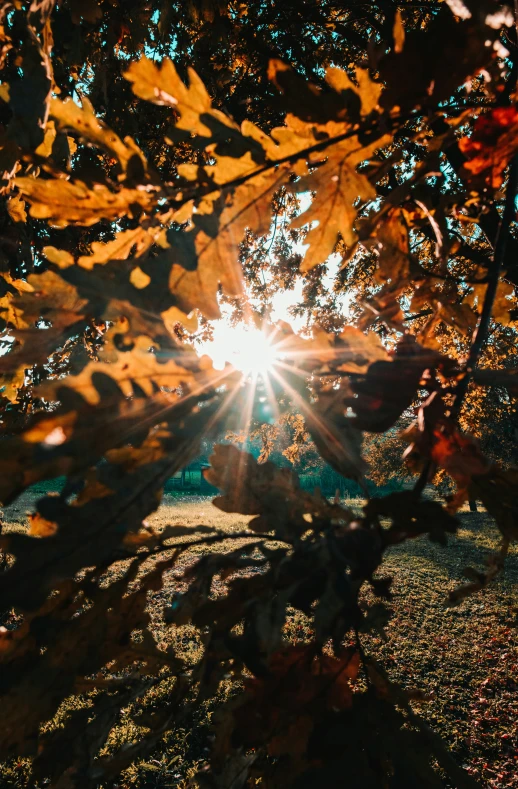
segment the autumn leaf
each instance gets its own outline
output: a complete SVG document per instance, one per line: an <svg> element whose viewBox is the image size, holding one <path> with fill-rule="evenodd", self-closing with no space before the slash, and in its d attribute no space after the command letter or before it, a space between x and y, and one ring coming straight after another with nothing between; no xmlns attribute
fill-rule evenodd
<svg viewBox="0 0 518 789"><path fill-rule="evenodd" d="M215 737L194 782L222 789L333 786L474 786L410 706L408 697L365 653L364 634L383 624L398 651L388 607L371 601L371 594L389 599L391 586L382 561L391 547L425 534L443 544L459 525L452 511L466 495L480 500L503 533L502 548L485 572L467 570L470 584L452 593L456 600L485 587L501 568L508 544L518 534L512 440L506 415L515 390L516 255L513 177L503 189L505 172L516 155L513 83L502 63L512 61L513 15L483 3L451 2L430 10L364 3L359 16L326 3L286 10L282 3L236 3L229 9L218 0L143 4L139 11L93 0L33 0L0 8L1 115L0 162L4 195L0 240L0 424L0 499L6 504L48 479L58 494L39 494L27 527L0 529L0 694L5 725L0 732L0 752L30 784L83 789L116 783L121 770L160 770L150 756L169 732L182 731L218 702L213 718ZM281 294L301 328L297 333L281 322L272 333L277 358L269 373L252 380L197 356L197 343L210 340L214 318L269 324ZM221 491L214 504L240 521L239 530L173 522L162 530L148 522L170 478L217 443L204 477ZM408 432L422 473L414 489L371 492L369 483L401 474L399 429L415 412L418 420ZM458 495L446 508L420 491L435 469L456 479ZM342 496L349 490L336 474L354 479L368 495L362 512L330 500L336 483ZM507 467L491 462L449 417L454 402L461 419ZM246 436L247 447L262 442L259 459L231 445ZM301 484L296 467L322 487L311 493ZM334 251L343 258L341 267L327 262Z"/></svg>
<svg viewBox="0 0 518 789"><path fill-rule="evenodd" d="M470 482L470 490L472 494L481 500L487 510L492 516L505 539L514 541L518 540L518 512L515 493L518 482L518 472L516 468L503 469L494 464L488 468L487 466L480 472L472 475Z"/></svg>
<svg viewBox="0 0 518 789"><path fill-rule="evenodd" d="M518 126L518 111L514 105L507 107L498 107L480 115L475 122L472 134L461 138L459 142L459 148L468 159L463 168L466 177L469 182L475 184L479 182L497 190L503 182L503 174L511 159L518 150L517 134Z"/></svg>
<svg viewBox="0 0 518 789"><path fill-rule="evenodd" d="M303 410L307 427L322 457L337 471L345 477L362 481L367 470L367 466L361 455L362 441L362 432L355 427L353 420L346 415L346 408L345 401L350 392L348 387L335 388L330 387L319 391L318 401L310 407Z"/></svg>
<svg viewBox="0 0 518 789"><path fill-rule="evenodd" d="M139 162L143 172L146 166L146 162L143 154L138 147L130 137L126 137L124 142L108 127L96 117L94 110L88 98L83 95L81 108L69 97L63 101L56 97L51 100L50 107L50 114L57 123L59 128L63 130L73 130L84 140L111 153L119 162L123 171L127 170L129 162L135 157Z"/></svg>
<svg viewBox="0 0 518 789"><path fill-rule="evenodd" d="M58 528L57 524L44 518L38 513L31 513L29 517L29 533L31 536L44 538L53 536L57 532Z"/></svg>
<svg viewBox="0 0 518 789"><path fill-rule="evenodd" d="M336 505L329 505L326 500L303 491L295 473L289 469L276 467L272 462L258 464L253 455L239 450L231 445L216 445L210 460L212 466L204 471L205 479L211 484L223 491L223 495L215 498L213 504L224 512L237 512L247 515L256 515L247 525L251 530L259 533L272 529L280 536L290 538L306 530L307 521L303 516L311 513L316 517L332 516L348 521L351 516L349 511Z"/></svg>
<svg viewBox="0 0 518 789"><path fill-rule="evenodd" d="M192 68L188 69L189 85L184 84L180 78L173 63L169 58L165 58L159 67L144 55L140 60L130 65L124 76L132 83L133 92L142 99L161 105L166 105L178 111L180 117L176 124L177 128L213 140L217 134L224 139L229 136L232 130L238 130L237 126L222 112L213 108L211 99L201 80Z"/></svg>
<svg viewBox="0 0 518 789"><path fill-rule="evenodd" d="M0 318L4 325L8 325L12 328L27 328L27 323L23 315L23 311L17 304L16 298L25 293L29 293L33 291L32 286L24 280L20 279L15 279L7 272L3 272L0 276Z"/></svg>
<svg viewBox="0 0 518 789"><path fill-rule="evenodd" d="M453 511L469 498L469 487L474 477L485 475L489 467L489 463L472 440L459 432L437 427L434 431L433 442L431 450L431 457L438 465L447 471L457 484L457 492L450 506Z"/></svg>
<svg viewBox="0 0 518 789"><path fill-rule="evenodd" d="M387 135L364 147L353 137L331 146L325 162L314 171L300 179L297 185L299 191L317 189L316 194L309 208L305 211L292 223L292 227L303 227L310 222L318 221L318 226L310 228L304 240L309 246L301 266L301 271L308 271L318 264L324 262L333 252L340 234L347 246L351 246L358 240L354 225L357 214L357 201L366 202L376 197L376 191L366 176L357 170L357 166L362 162L371 158L375 151L391 140Z"/></svg>
<svg viewBox="0 0 518 789"><path fill-rule="evenodd" d="M184 367L172 358L160 360L160 353L154 346L152 340L146 337L138 337L127 352L120 352L116 361L111 363L91 362L79 374L47 383L40 387L40 394L50 399L56 399L59 395L59 390L64 386L77 392L88 402L94 405L118 390L122 396L146 396L150 397L162 387L175 391L181 387L186 393L191 389L200 394L212 384L221 383L223 376L213 370L208 357L203 357L200 363L201 373Z"/></svg>
<svg viewBox="0 0 518 789"><path fill-rule="evenodd" d="M269 462L259 466L251 454L241 452L235 447L217 445L211 459L211 467L203 473L209 483L225 491L225 495L218 497L214 500L215 506L226 512L239 512L243 514L257 516L248 525L252 530L261 532L266 529L275 528L282 534L287 527L304 529L304 523L300 509L300 491L298 481L294 473L287 469L279 469ZM273 522L263 516L275 517Z"/></svg>
<svg viewBox="0 0 518 789"><path fill-rule="evenodd" d="M114 220L122 216L138 214L143 210L150 210L153 204L152 194L142 190L121 188L115 193L102 184L95 184L91 190L84 182L47 179L47 180L22 177L16 179L16 184L31 206L30 215L39 219L46 219L56 227L65 227L69 225L91 226L103 219Z"/></svg>
<svg viewBox="0 0 518 789"><path fill-rule="evenodd" d="M5 372L0 375L0 395L14 404L18 399L19 392L25 384L26 378L26 372L23 366L20 366L12 372Z"/></svg>
<svg viewBox="0 0 518 789"><path fill-rule="evenodd" d="M320 124L330 121L346 121L357 122L359 118L367 116L378 108L383 86L371 80L368 70L357 68L354 73L355 81L342 69L331 67L325 70L325 80L332 92L324 92L300 76L287 64L280 60L271 59L268 66L268 77L279 91L283 93L286 101L286 109L295 116L305 121L316 121Z"/></svg>
<svg viewBox="0 0 518 789"><path fill-rule="evenodd" d="M13 221L17 222L21 222L25 223L27 220L27 216L24 203L21 199L19 195L17 195L10 198L7 203L7 209L10 216Z"/></svg>
<svg viewBox="0 0 518 789"><path fill-rule="evenodd" d="M153 228L147 229L140 226L134 229L125 230L117 233L112 241L104 242L93 242L91 246L92 252L88 255L81 255L76 262L72 255L65 250L60 250L50 246L44 247L43 252L49 261L53 262L61 268L66 268L76 263L83 268L90 269L97 265L102 265L111 260L120 260L127 259L133 251L134 258L140 257L150 248L153 243L160 242L160 238L164 233L163 228Z"/></svg>
<svg viewBox="0 0 518 789"><path fill-rule="evenodd" d="M391 361L380 360L371 363L364 375L356 376L350 381L351 395L346 399L346 403L354 412L355 416L351 418L352 424L358 429L376 432L384 432L390 428L404 411L409 408L417 394L418 387L425 370L436 366L442 362L438 353L428 351L417 344L410 335L402 338Z"/></svg>
<svg viewBox="0 0 518 789"><path fill-rule="evenodd" d="M178 231L171 239L171 249L162 253L162 257L173 262L168 284L179 306L187 314L198 307L206 317L214 319L220 316L217 298L218 286L221 282L224 294L237 297L243 293L242 271L239 259L239 249L247 227L258 233L266 232L270 224L272 198L288 175L290 169L286 166L254 177L234 189L210 194L202 202L192 220L191 227L184 231Z"/></svg>

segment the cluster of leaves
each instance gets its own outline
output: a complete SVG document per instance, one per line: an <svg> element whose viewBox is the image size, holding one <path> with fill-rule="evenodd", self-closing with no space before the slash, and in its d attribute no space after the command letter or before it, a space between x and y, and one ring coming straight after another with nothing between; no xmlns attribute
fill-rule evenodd
<svg viewBox="0 0 518 789"><path fill-rule="evenodd" d="M0 11L2 126L0 132L5 235L2 239L0 318L4 332L0 500L7 504L36 481L65 476L60 494L40 499L28 534L1 533L6 568L0 575L0 610L17 612L17 627L0 629L2 728L0 756L33 756L33 773L57 786L95 787L145 754L196 705L213 696L228 673L244 678L245 692L224 709L209 768L198 780L218 787L339 785L346 773L351 786L440 786L436 761L457 787L473 785L410 706L410 700L363 651L359 634L387 619L383 602L366 609L358 601L366 583L379 598L390 598L390 579L377 575L389 546L424 534L443 543L456 527L455 511L468 495L482 500L503 534L502 550L487 572L454 594L453 602L490 582L518 530L514 495L518 471L492 464L459 426L474 383L517 394L514 367L490 362L493 320L512 338L517 276L514 229L518 142L514 60L503 46L517 50L511 11L491 1L392 11L373 3L363 17L353 14L346 33L367 61L346 71L337 67L332 33L343 34L343 20L331 4L303 3L312 24L298 44L301 58L313 46L315 82L308 81L295 51L270 52L274 35L262 50L230 37L231 66L243 59L228 91L255 100L249 77L267 85L260 98L273 109L235 120L214 101L196 70L149 58L154 4L136 5L126 18L122 2L106 19L92 1L17 0ZM203 633L203 656L195 666L157 644L150 628L147 597L193 542L223 542L230 537L207 526L153 533L144 518L158 507L164 481L199 453L200 442L226 429L238 430L254 392L235 370L218 371L187 342L197 323L220 317L220 298L231 299L249 317L244 270L253 279L258 268L244 260L246 245L267 234L280 212L289 231L309 245L303 258L281 250L287 284L300 263L309 307L330 254L341 253L340 288L361 296L349 319L324 320L311 338L301 339L283 324L276 329L280 362L271 395L304 417L290 416L297 444L308 432L322 458L341 474L363 485L367 468L361 453L363 432L385 434L417 402L416 419L406 434L407 460L421 474L415 490L368 500L361 516L300 489L295 474L228 446L217 447L206 479L222 491L215 506L252 517L238 548L205 556L182 574L188 589L163 612L169 628L191 623ZM264 6L192 3L192 62L203 60L224 28L260 32ZM172 692L135 743L109 756L102 751L121 709L167 679ZM302 647L285 644L282 630L291 606L313 619L314 639ZM439 467L456 479L457 493L446 507L422 497L423 488ZM87 693L90 704L71 713L61 727L48 726L67 698ZM157 33L165 38L173 22L163 6ZM119 55L103 68L104 41ZM132 114L144 117L134 136L127 134ZM210 593L217 577L227 584L223 596ZM119 99L108 101L112 69ZM323 45L310 27L324 21ZM89 26L84 43L72 25Z"/></svg>

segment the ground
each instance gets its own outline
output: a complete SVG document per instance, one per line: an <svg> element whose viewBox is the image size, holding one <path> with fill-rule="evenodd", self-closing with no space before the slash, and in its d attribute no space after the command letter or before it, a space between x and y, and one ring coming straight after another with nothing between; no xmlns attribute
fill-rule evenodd
<svg viewBox="0 0 518 789"><path fill-rule="evenodd" d="M467 565L483 569L485 557L498 545L498 535L485 514L462 512L460 532L444 547L419 539L393 549L385 562L385 573L394 576L393 616L386 629L387 640L364 636L366 650L383 661L392 678L408 688L421 690L427 700L418 703L419 712L448 743L457 761L468 769L487 789L518 789L518 601L515 594L518 577L518 555L516 551L508 558L504 575L496 580L491 587L450 609L445 603L448 592L464 581L463 570ZM171 734L152 758L131 769L118 783L121 788L146 789L184 786L184 780L206 757L210 734L211 708L204 708L185 730ZM247 517L222 513L216 509L208 497L166 496L160 509L148 519L152 525L207 523L232 532L246 527ZM27 494L4 511L4 521L10 529L25 528L26 513L35 497ZM7 787L27 787L24 766L9 765L0 774L0 785ZM179 649L196 656L198 641L193 629L185 626L172 637ZM285 629L287 638L303 638L307 625L304 618L294 613ZM157 613L171 598L176 582L173 573L164 590L152 600L152 605ZM121 741L131 736L132 723L123 719L115 737ZM171 635L157 627L156 638L171 641ZM222 694L235 691L230 681Z"/></svg>

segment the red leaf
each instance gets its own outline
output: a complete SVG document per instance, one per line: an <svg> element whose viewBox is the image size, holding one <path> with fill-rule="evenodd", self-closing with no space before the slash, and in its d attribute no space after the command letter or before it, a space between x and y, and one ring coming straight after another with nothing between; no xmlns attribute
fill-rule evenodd
<svg viewBox="0 0 518 789"><path fill-rule="evenodd" d="M459 148L468 160L464 166L465 174L469 179L481 177L484 183L497 190L501 185L503 180L503 173L513 155L518 151L518 111L515 106L496 108L480 116L475 123L473 132L471 136L462 138L459 142Z"/></svg>

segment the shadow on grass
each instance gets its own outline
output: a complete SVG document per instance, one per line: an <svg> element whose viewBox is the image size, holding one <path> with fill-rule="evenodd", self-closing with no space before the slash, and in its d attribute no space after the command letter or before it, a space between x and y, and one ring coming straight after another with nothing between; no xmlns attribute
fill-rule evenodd
<svg viewBox="0 0 518 789"><path fill-rule="evenodd" d="M488 558L499 549L500 534L485 513L460 515L460 526L457 534L449 537L446 546L431 542L426 536L408 541L389 550L386 558L394 560L397 556L398 561L421 559L436 566L438 575L445 576L453 580L464 582L465 578L463 571L468 566L484 570ZM496 588L502 585L506 585L518 583L518 553L515 547L511 547L510 553L506 559L503 573L492 582L491 587Z"/></svg>

